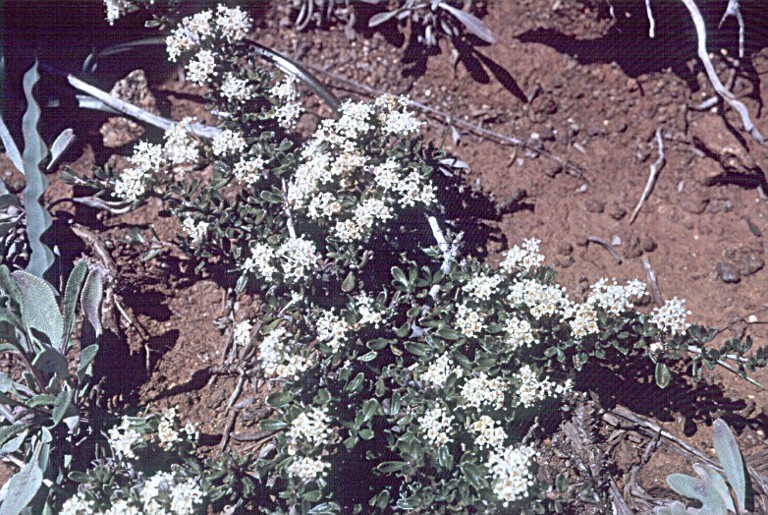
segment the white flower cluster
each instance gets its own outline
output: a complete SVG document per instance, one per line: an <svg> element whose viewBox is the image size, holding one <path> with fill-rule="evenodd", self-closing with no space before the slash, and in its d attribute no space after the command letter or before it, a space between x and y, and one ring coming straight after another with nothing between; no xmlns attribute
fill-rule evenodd
<svg viewBox="0 0 768 515"><path fill-rule="evenodd" d="M196 55L189 61L186 67L187 73L187 78L193 83L199 86L207 84L214 77L218 75L216 71L216 59L213 51L207 49L203 49L198 51Z"/></svg>
<svg viewBox="0 0 768 515"><path fill-rule="evenodd" d="M524 498L529 490L534 484L534 478L531 472L531 461L538 453L530 446L523 446L517 447L511 446L496 450L490 454L487 464L489 476L492 480L494 493L503 502L505 507L510 503Z"/></svg>
<svg viewBox="0 0 768 515"><path fill-rule="evenodd" d="M378 120L382 125L382 129L385 134L397 136L415 134L419 129L422 124L408 108L410 102L408 98L403 96L397 97L390 95L383 95L375 100L375 106L379 108Z"/></svg>
<svg viewBox="0 0 768 515"><path fill-rule="evenodd" d="M224 80L220 88L220 92L222 96L230 101L243 103L249 101L253 96L253 90L247 79L237 77L237 75L232 72L227 72L224 76Z"/></svg>
<svg viewBox="0 0 768 515"><path fill-rule="evenodd" d="M485 317L480 311L471 308L464 304L460 304L457 308L455 319L455 324L459 331L467 337L471 338L482 332L485 327Z"/></svg>
<svg viewBox="0 0 768 515"><path fill-rule="evenodd" d="M286 434L290 441L288 448L288 453L294 455L300 445L305 444L312 448L322 447L332 442L333 430L330 425L331 419L326 407L320 407L312 406L305 411L299 414L291 423L291 425Z"/></svg>
<svg viewBox="0 0 768 515"><path fill-rule="evenodd" d="M303 110L297 99L298 95L295 87L296 81L293 77L288 77L271 88L269 93L277 99L279 103L275 110L274 116L280 126L286 129L290 129L294 128Z"/></svg>
<svg viewBox="0 0 768 515"><path fill-rule="evenodd" d="M463 290L469 294L474 299L479 302L485 302L490 300L491 296L495 294L498 286L504 279L503 276L496 274L486 275L488 274L479 274L474 276L463 286Z"/></svg>
<svg viewBox="0 0 768 515"><path fill-rule="evenodd" d="M234 337L234 342L236 346L247 346L251 341L251 334L253 329L253 325L247 319L236 324L233 331Z"/></svg>
<svg viewBox="0 0 768 515"><path fill-rule="evenodd" d="M599 306L607 313L618 316L630 309L633 308L633 300L644 295L646 286L643 282L636 279L631 281L625 286L621 286L614 280L612 284L608 284L608 279L601 278L591 286L591 290L586 303Z"/></svg>
<svg viewBox="0 0 768 515"><path fill-rule="evenodd" d="M686 301L676 297L665 302L665 304L654 309L650 319L651 323L655 325L663 332L672 334L685 332L691 324L687 322L687 316L691 314L690 310L686 310Z"/></svg>
<svg viewBox="0 0 768 515"><path fill-rule="evenodd" d="M396 101L392 104L377 102L372 103L346 102L340 107L341 117L337 120L324 120L302 150L302 159L290 182L287 195L293 209L306 210L309 217L316 221L324 221L333 227L333 235L346 244L367 239L375 225L394 219L396 208L413 206L417 203L428 205L435 202L435 187L418 172L392 159L376 164L381 158L370 154L368 147L374 132L394 110L398 112L401 108ZM353 205L342 210L343 195L350 193L361 196ZM395 135L401 136L409 133L406 131Z"/></svg>
<svg viewBox="0 0 768 515"><path fill-rule="evenodd" d="M214 155L222 157L230 155L235 155L243 151L247 144L241 133L226 129L215 136L212 141L212 151Z"/></svg>
<svg viewBox="0 0 768 515"><path fill-rule="evenodd" d="M164 137L165 143L163 150L165 157L169 159L172 164L195 163L199 157L199 147L197 142L189 133L189 127L192 122L192 118L186 117L179 122L173 125L165 131Z"/></svg>
<svg viewBox="0 0 768 515"><path fill-rule="evenodd" d="M178 429L178 413L176 407L169 409L162 414L158 427L158 438L160 447L168 452L173 449L174 445L183 441L182 433L186 433L188 439L196 440L198 433L194 426L190 422L181 430Z"/></svg>
<svg viewBox="0 0 768 515"><path fill-rule="evenodd" d="M264 159L260 157L243 157L235 165L233 169L233 173L238 180L248 185L253 184L259 180L261 176L266 163Z"/></svg>
<svg viewBox="0 0 768 515"><path fill-rule="evenodd" d="M83 515L96 513L93 508L94 502L86 499L84 493L80 492L66 500L63 504L60 515Z"/></svg>
<svg viewBox="0 0 768 515"><path fill-rule="evenodd" d="M117 179L114 190L116 195L128 201L132 202L138 200L146 191L146 186L145 181L148 175L158 170L163 162L163 151L162 146L142 141L135 146L132 156L129 159L132 166L122 171Z"/></svg>
<svg viewBox="0 0 768 515"><path fill-rule="evenodd" d="M259 357L265 376L269 377L284 378L293 378L298 376L302 372L310 368L311 364L307 358L295 352L287 345L283 341L286 331L282 326L271 331L262 341L259 346Z"/></svg>
<svg viewBox="0 0 768 515"><path fill-rule="evenodd" d="M447 352L431 363L420 379L426 383L435 387L440 388L444 386L448 378L452 373L456 375L457 378L462 377L463 371L461 367L453 366L453 362Z"/></svg>
<svg viewBox="0 0 768 515"><path fill-rule="evenodd" d="M567 297L564 288L558 285L544 285L532 279L525 279L513 284L507 297L510 302L514 304L527 306L530 310L531 315L537 320L545 316L552 316L563 311L569 306L570 302Z"/></svg>
<svg viewBox="0 0 768 515"><path fill-rule="evenodd" d="M486 415L482 415L478 420L469 425L469 430L477 435L474 443L481 449L485 447L496 449L503 446L507 436L503 428L495 421L490 417Z"/></svg>
<svg viewBox="0 0 768 515"><path fill-rule="evenodd" d="M508 274L517 269L528 272L537 267L543 262L544 256L539 253L540 240L536 239L525 239L521 246L515 246L506 252L504 260L500 264L501 270Z"/></svg>
<svg viewBox="0 0 768 515"><path fill-rule="evenodd" d="M207 232L209 226L209 222L201 221L196 222L192 217L186 217L182 222L182 228L186 234L190 237L193 245L199 244L204 238Z"/></svg>
<svg viewBox="0 0 768 515"><path fill-rule="evenodd" d="M305 482L314 481L318 475L325 475L330 464L318 458L303 457L292 462L286 469L289 475L297 478Z"/></svg>
<svg viewBox="0 0 768 515"><path fill-rule="evenodd" d="M350 329L349 323L335 314L333 309L323 312L318 318L316 322L316 329L319 340L327 344L334 352L338 352L346 338L346 334Z"/></svg>
<svg viewBox="0 0 768 515"><path fill-rule="evenodd" d="M128 459L133 459L137 458L132 448L143 441L141 433L135 428L128 417L124 417L119 425L112 427L108 432L108 442L112 450L119 458Z"/></svg>
<svg viewBox="0 0 768 515"><path fill-rule="evenodd" d="M437 406L426 411L419 419L419 426L428 441L433 445L437 447L449 443L452 439L450 435L452 431L452 424L455 418L448 413L447 409L440 406Z"/></svg>
<svg viewBox="0 0 768 515"><path fill-rule="evenodd" d="M196 511L196 506L202 503L204 495L198 484L192 479L185 479L177 480L171 472L159 472L145 481L141 488L139 496L143 504L143 510L146 515L165 515L169 513L177 515L193 515ZM161 502L163 498L169 498L171 503Z"/></svg>
<svg viewBox="0 0 768 515"><path fill-rule="evenodd" d="M306 279L320 259L313 241L307 240L302 237L289 238L279 247L275 249L264 243L257 243L251 246L251 256L244 261L242 267L247 272L257 271L266 281L272 281L279 266L284 275L285 279L299 281Z"/></svg>
<svg viewBox="0 0 768 515"><path fill-rule="evenodd" d="M526 320L517 318L513 316L508 319L505 326L506 340L507 345L513 350L524 347L533 345L536 341L531 324Z"/></svg>
<svg viewBox="0 0 768 515"><path fill-rule="evenodd" d="M215 13L211 10L202 11L192 16L183 18L179 26L166 39L166 46L170 61L175 62L185 52L197 48L204 43L209 43L213 46L215 38L222 38L229 43L237 42L244 39L251 27L251 20L246 12L237 7L231 8L219 3Z"/></svg>
<svg viewBox="0 0 768 515"><path fill-rule="evenodd" d="M538 374L534 371L530 365L525 365L513 376L512 381L518 385L516 401L518 405L522 405L526 408L529 408L539 401L555 396L562 395L572 389L572 382L569 378L563 385L549 380L548 376L541 380L538 379Z"/></svg>
<svg viewBox="0 0 768 515"><path fill-rule="evenodd" d="M126 9L131 6L131 2L127 0L104 0L106 11L106 19L110 25L114 25L114 22L121 16L125 13Z"/></svg>
<svg viewBox="0 0 768 515"><path fill-rule="evenodd" d="M508 388L508 384L501 378L497 378L489 379L486 373L483 372L465 382L461 389L461 394L467 406L475 408L479 410L484 405L488 405L495 409L501 409L504 403L505 393Z"/></svg>
<svg viewBox="0 0 768 515"><path fill-rule="evenodd" d="M569 322L574 338L580 339L590 334L595 334L599 332L599 328L597 322L597 313L594 306L588 302L581 304L570 304L565 311L564 316Z"/></svg>
<svg viewBox="0 0 768 515"><path fill-rule="evenodd" d="M375 299L371 297L368 293L363 292L354 297L353 302L360 317L358 324L361 325L372 325L377 328L385 318L385 313L375 306Z"/></svg>

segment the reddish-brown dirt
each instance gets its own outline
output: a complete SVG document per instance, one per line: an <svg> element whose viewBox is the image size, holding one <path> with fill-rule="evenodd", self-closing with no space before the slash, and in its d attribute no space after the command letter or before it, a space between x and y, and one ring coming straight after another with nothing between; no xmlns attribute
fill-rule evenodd
<svg viewBox="0 0 768 515"><path fill-rule="evenodd" d="M318 70L317 76L340 96L359 97L362 85L381 91L408 94L414 100L491 131L528 142L529 148L502 144L458 125L452 133L438 117L426 118L425 136L470 164L465 181L499 203L526 195L512 210L483 220L492 235L481 250L495 260L501 250L530 237L540 238L547 261L558 271L559 279L575 297L598 278L645 279L644 256L655 271L663 298L681 297L687 301L692 321L720 329L717 341L751 334L759 345L768 343L765 260L768 212L762 189L768 151L749 139L732 109L694 109L713 94L696 54L692 25L684 11L665 2L656 12L656 38L648 38L644 2L616 2L615 21L608 14L608 2L527 0L494 2L484 20L500 40L496 45L479 47L453 62L450 45L443 40L440 55L416 59L393 28L348 40L341 26L299 34L282 21L285 13L268 12L253 37L258 42L351 81L345 84ZM225 288L212 276L196 277L180 254L169 249L146 263L139 258L150 246L121 244L130 227L153 228L161 239L172 240L178 225L152 204L126 216L109 216L69 204L63 217L90 226L111 249L120 269L116 287L134 323L122 325L129 343L110 346L123 395L132 402L149 402L159 407L178 405L184 418L194 420L213 445L231 421L227 402L238 381L237 374L210 375L208 368L221 363L231 330ZM745 381L718 370L705 373L704 384L660 390L650 381L643 386L629 380L625 392L596 392L601 404L622 403L706 453L711 452L711 420L725 414L736 428L744 453L760 461L764 447L768 397ZM768 50L748 34L750 57L742 61L733 88L763 132L768 132L761 99L768 98L768 87L761 79L768 70ZM671 472L691 472L690 463L662 448L646 456L636 482L653 497L670 497L664 478ZM737 38L732 23L716 32L720 4L705 11L714 36L709 44L721 77L727 77ZM232 427L234 434L254 434L258 417L263 415L264 385L247 383L239 399L256 399L241 409ZM642 463L648 440L626 440L611 449L618 487L626 485L632 466ZM151 85L177 118L202 111L176 78ZM86 150L74 168L84 171L111 153L100 146L99 121L85 127L80 140ZM654 188L633 224L629 220L659 153L655 132L663 136L666 160ZM256 300L244 299L234 309L235 321L254 315ZM51 179L50 201L70 196L73 190ZM622 261L618 263L593 237L612 242ZM581 176L549 156L569 161L580 169ZM768 385L768 371L757 371L755 379ZM309 114L321 112L307 92ZM607 437L614 428L604 423L597 430Z"/></svg>

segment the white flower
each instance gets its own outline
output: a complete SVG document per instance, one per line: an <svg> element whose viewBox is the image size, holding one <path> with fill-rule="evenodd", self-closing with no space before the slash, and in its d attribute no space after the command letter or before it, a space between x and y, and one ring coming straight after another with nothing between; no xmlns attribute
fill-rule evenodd
<svg viewBox="0 0 768 515"><path fill-rule="evenodd" d="M261 177L262 172L266 163L261 157L250 158L242 157L234 166L233 173L237 179L249 185L258 181Z"/></svg>
<svg viewBox="0 0 768 515"><path fill-rule="evenodd" d="M507 507L509 502L513 502L525 498L529 489L534 485L534 478L531 472L530 462L538 453L530 446L515 447L511 446L494 451L490 454L487 464L489 471L489 476L493 482L493 490L495 494Z"/></svg>
<svg viewBox="0 0 768 515"><path fill-rule="evenodd" d="M326 407L320 407L312 406L305 411L299 414L291 423L291 425L286 434L290 440L289 449L289 454L291 449L295 450L299 444L306 444L311 447L315 447L327 445L332 439L333 431L330 426L331 420Z"/></svg>
<svg viewBox="0 0 768 515"><path fill-rule="evenodd" d="M571 328L574 338L580 339L590 334L595 334L599 332L599 328L597 322L597 313L593 305L588 302L583 304L571 304L566 311L564 315L569 320L569 324Z"/></svg>
<svg viewBox="0 0 768 515"><path fill-rule="evenodd" d="M291 77L286 77L283 81L277 84L270 89L270 94L278 99L279 104L275 109L275 118L280 126L287 129L293 128L302 111L302 107L297 101L297 94L295 88L295 84L296 80Z"/></svg>
<svg viewBox="0 0 768 515"><path fill-rule="evenodd" d="M538 373L532 369L531 365L524 365L513 378L512 380L518 387L516 401L517 405L522 405L526 408L530 408L538 402L548 398L561 395L571 390L572 386L571 379L567 380L563 385L549 380L548 376L541 380L538 379Z"/></svg>
<svg viewBox="0 0 768 515"><path fill-rule="evenodd" d="M181 437L176 428L176 420L177 414L175 408L173 408L164 413L158 425L158 438L160 447L167 451L171 450L175 444L182 441Z"/></svg>
<svg viewBox="0 0 768 515"><path fill-rule="evenodd" d="M409 101L407 97L402 97L396 98L389 95L385 95L378 98L374 102L376 106L381 108L380 112L378 116L381 123L383 132L388 135L403 136L417 132L422 124L407 108Z"/></svg>
<svg viewBox="0 0 768 515"><path fill-rule="evenodd" d="M120 197L128 201L133 202L137 200L146 193L145 177L146 173L143 169L135 167L123 170L120 174L115 184L114 191L116 196Z"/></svg>
<svg viewBox="0 0 768 515"><path fill-rule="evenodd" d="M217 7L215 23L228 43L236 42L244 39L250 30L252 21L246 12L238 7L230 8L220 3Z"/></svg>
<svg viewBox="0 0 768 515"><path fill-rule="evenodd" d="M215 136L212 141L212 151L215 156L222 156L236 154L243 151L247 144L243 136L239 133L231 130L225 129Z"/></svg>
<svg viewBox="0 0 768 515"><path fill-rule="evenodd" d="M166 37L166 49L169 56L169 61L173 62L177 61L181 54L195 47L195 41L190 35L189 31L182 26L174 30L172 34Z"/></svg>
<svg viewBox="0 0 768 515"><path fill-rule="evenodd" d="M512 273L515 269L519 269L523 271L528 272L539 265L543 262L544 256L539 253L539 248L540 240L536 239L525 239L521 247L515 246L506 252L504 260L500 264L501 270L508 274Z"/></svg>
<svg viewBox="0 0 768 515"><path fill-rule="evenodd" d="M104 0L105 5L106 9L106 19L110 25L114 25L114 22L122 15L123 15L127 7L128 7L132 4L126 0Z"/></svg>
<svg viewBox="0 0 768 515"><path fill-rule="evenodd" d="M145 141L140 141L135 147L131 156L129 159L134 166L147 172L154 172L160 169L164 160L163 155L163 150L161 146L157 144L152 144Z"/></svg>
<svg viewBox="0 0 768 515"><path fill-rule="evenodd" d="M687 316L692 313L686 309L686 300L676 298L666 301L664 305L654 309L651 317L650 322L655 325L663 332L671 334L685 332L691 324L686 321Z"/></svg>
<svg viewBox="0 0 768 515"><path fill-rule="evenodd" d="M316 328L319 340L325 342L336 353L344 343L347 331L351 328L348 323L334 314L333 309L322 312L316 323Z"/></svg>
<svg viewBox="0 0 768 515"><path fill-rule="evenodd" d="M131 504L128 500L123 499L119 499L112 502L112 506L104 512L104 515L142 515L142 512L140 508ZM87 512L89 514L93 512Z"/></svg>
<svg viewBox="0 0 768 515"><path fill-rule="evenodd" d="M482 332L485 327L484 315L480 311L470 308L465 304L460 304L457 308L455 325L465 337L471 338Z"/></svg>
<svg viewBox="0 0 768 515"><path fill-rule="evenodd" d="M463 287L464 291L470 294L472 298L480 302L488 301L495 292L499 284L504 280L503 276L496 274L491 275L479 274L470 279Z"/></svg>
<svg viewBox="0 0 768 515"><path fill-rule="evenodd" d="M292 462L286 469L289 475L297 478L305 482L315 481L318 475L325 475L330 464L318 458L303 457Z"/></svg>
<svg viewBox="0 0 768 515"><path fill-rule="evenodd" d="M625 286L619 286L615 280L611 285L605 278L601 278L592 285L590 293L586 302L598 306L607 313L618 316L633 307L632 299L642 297L645 293L645 284L638 280L631 281Z"/></svg>
<svg viewBox="0 0 768 515"><path fill-rule="evenodd" d="M212 77L218 75L215 70L216 64L214 54L211 50L204 49L198 51L194 58L190 60L186 67L187 73L187 78L193 83L199 86L203 86L210 81Z"/></svg>
<svg viewBox="0 0 768 515"><path fill-rule="evenodd" d="M323 192L311 199L307 208L307 213L309 217L315 220L322 219L330 219L337 213L341 212L342 208L341 204L336 200L336 196L328 192Z"/></svg>
<svg viewBox="0 0 768 515"><path fill-rule="evenodd" d="M530 310L532 316L538 320L544 316L552 316L565 310L570 304L564 290L561 286L551 285L545 285L531 279L526 279L513 284L508 295L508 300L514 304L523 305L527 306Z"/></svg>
<svg viewBox="0 0 768 515"><path fill-rule="evenodd" d="M286 336L286 328L280 327L273 330L263 339L259 345L259 357L264 373L267 377L286 378L292 378L296 377L311 366L311 362L303 356L292 350L283 342L283 337Z"/></svg>
<svg viewBox="0 0 768 515"><path fill-rule="evenodd" d="M142 434L132 427L129 418L123 418L120 425L111 428L108 432L108 441L110 446L117 456L126 459L136 459L133 447L142 441Z"/></svg>
<svg viewBox="0 0 768 515"><path fill-rule="evenodd" d="M399 202L404 206L409 207L414 206L416 202L422 203L426 205L430 205L436 201L434 187L430 184L425 184L420 174L417 171L413 171L405 177L400 179L395 189L400 195Z"/></svg>
<svg viewBox="0 0 768 515"><path fill-rule="evenodd" d="M454 421L454 417L448 413L446 409L439 406L428 410L418 419L420 429L424 434L429 443L437 447L449 443L452 439L450 435L452 431L451 425Z"/></svg>
<svg viewBox="0 0 768 515"><path fill-rule="evenodd" d="M375 306L375 300L366 293L361 293L354 298L353 301L357 309L357 313L361 316L358 322L359 325L372 325L377 328L384 319L384 313Z"/></svg>
<svg viewBox="0 0 768 515"><path fill-rule="evenodd" d="M201 504L204 496L198 484L192 479L188 479L179 482L172 487L170 492L171 500L170 509L172 513L179 515L193 515L196 511L195 505Z"/></svg>
<svg viewBox="0 0 768 515"><path fill-rule="evenodd" d="M140 500L142 501L144 510L147 514L158 515L167 513L162 505L160 504L159 499L161 492L166 493L171 490L175 483L175 479L172 473L166 472L158 472L144 482L139 493Z"/></svg>
<svg viewBox="0 0 768 515"><path fill-rule="evenodd" d="M475 444L481 448L487 447L494 448L498 448L502 447L507 436L503 428L499 425L490 417L486 415L482 415L477 421L469 425L470 431L478 435L475 440Z"/></svg>
<svg viewBox="0 0 768 515"><path fill-rule="evenodd" d="M372 114L374 107L370 103L347 100L340 107L341 117L335 122L334 126L336 133L349 140L357 139L360 135L369 131L371 127L368 121Z"/></svg>
<svg viewBox="0 0 768 515"><path fill-rule="evenodd" d="M253 91L248 80L239 78L233 72L228 72L224 77L220 90L221 95L231 101L245 102L251 99L253 95Z"/></svg>
<svg viewBox="0 0 768 515"><path fill-rule="evenodd" d="M173 125L165 131L164 137L165 143L163 150L164 155L170 160L172 164L193 163L197 161L199 157L198 143L191 137L187 131L192 120L191 118L184 118L183 120Z"/></svg>
<svg viewBox="0 0 768 515"><path fill-rule="evenodd" d="M250 248L251 256L246 259L241 267L247 272L252 272L255 270L268 281L272 281L274 273L277 273L277 269L272 263L276 256L274 249L266 243L256 243Z"/></svg>
<svg viewBox="0 0 768 515"><path fill-rule="evenodd" d="M448 353L441 356L431 363L420 379L426 383L438 388L442 388L451 374L455 374L457 378L463 376L463 370L459 367L453 367L453 363Z"/></svg>
<svg viewBox="0 0 768 515"><path fill-rule="evenodd" d="M281 261L280 265L286 279L292 279L299 281L306 278L318 263L319 259L314 242L304 239L303 236L296 238L290 238L277 249L276 254Z"/></svg>
<svg viewBox="0 0 768 515"><path fill-rule="evenodd" d="M94 513L93 501L86 500L83 493L78 493L65 501L61 509L60 515L89 515Z"/></svg>
<svg viewBox="0 0 768 515"><path fill-rule="evenodd" d="M193 245L200 243L204 238L211 223L203 221L196 221L190 217L186 217L182 223L182 228L186 234L190 237Z"/></svg>
<svg viewBox="0 0 768 515"><path fill-rule="evenodd" d="M213 28L211 25L211 21L213 17L212 11L206 10L184 18L182 22L183 27L197 40L204 40L213 36Z"/></svg>
<svg viewBox="0 0 768 515"><path fill-rule="evenodd" d="M234 341L235 345L240 346L245 346L249 344L251 340L251 333L253 329L253 325L247 320L245 320L238 323L235 327L233 332L234 334Z"/></svg>
<svg viewBox="0 0 768 515"><path fill-rule="evenodd" d="M390 158L385 162L379 165L372 167L371 171L374 177L375 182L386 191L396 190L401 177L397 172L400 166L395 160Z"/></svg>
<svg viewBox="0 0 768 515"><path fill-rule="evenodd" d="M536 341L533 332L532 327L528 321L516 318L517 317L512 317L506 321L505 332L507 336L506 342L509 346L513 350L523 346L530 346Z"/></svg>
<svg viewBox="0 0 768 515"><path fill-rule="evenodd" d="M461 387L461 394L465 401L467 406L479 409L484 405L488 405L496 409L503 408L505 392L508 387L507 383L500 378L489 379L486 373L482 372L476 377L471 378Z"/></svg>

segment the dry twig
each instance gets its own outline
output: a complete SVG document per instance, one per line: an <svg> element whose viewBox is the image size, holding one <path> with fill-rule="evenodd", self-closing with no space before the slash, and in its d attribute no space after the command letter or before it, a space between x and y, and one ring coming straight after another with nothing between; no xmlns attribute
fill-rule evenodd
<svg viewBox="0 0 768 515"><path fill-rule="evenodd" d="M591 235L586 237L586 241L596 243L604 247L617 262L617 264L621 264L622 260L620 256L612 244L608 241L602 238L595 236Z"/></svg>
<svg viewBox="0 0 768 515"><path fill-rule="evenodd" d="M658 283L656 274L650 263L649 258L645 255L643 255L642 258L643 267L646 273L646 276L651 287L651 291L654 301L657 305L661 305L663 301Z"/></svg>
<svg viewBox="0 0 768 515"><path fill-rule="evenodd" d="M740 8L739 0L729 0L726 10L719 24L718 29L720 29L728 17L733 16L736 18L739 26L739 58L744 59L744 50L745 24Z"/></svg>
<svg viewBox="0 0 768 515"><path fill-rule="evenodd" d="M658 149L659 156L656 161L650 165L650 174L642 195L629 220L629 224L633 223L643 205L649 196L655 184L658 174L665 164L665 157L663 141L660 126L655 133Z"/></svg>

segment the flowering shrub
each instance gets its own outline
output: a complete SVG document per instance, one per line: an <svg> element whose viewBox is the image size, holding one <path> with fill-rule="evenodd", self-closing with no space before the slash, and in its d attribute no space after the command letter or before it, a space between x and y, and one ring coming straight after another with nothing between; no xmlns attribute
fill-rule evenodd
<svg viewBox="0 0 768 515"><path fill-rule="evenodd" d="M561 495L537 479L536 443L525 439L535 417L570 399L578 373L591 360L611 362L650 359L656 364L656 383L665 388L677 363L692 356L695 371L734 359L741 374L767 363L764 349L747 358L748 346L730 340L720 349L702 349L715 333L688 323L684 301L675 299L646 315L633 308L646 289L638 280L622 285L603 279L595 283L585 299L570 298L544 263L535 239L510 249L496 268L459 253L460 236L441 229L442 197L439 173L446 157L418 137L419 122L402 100L387 95L370 102L344 102L337 119L321 121L309 139L293 131L301 112L294 83L252 65L247 42L248 16L238 9L220 6L183 19L166 40L170 60L186 59L187 79L208 89L207 98L221 119L220 131L209 142L195 134L187 119L167 130L163 143L139 143L122 171L105 169L88 183L134 205L157 196L178 218L182 232L178 244L204 266L210 259L224 260L237 275L238 289L256 288L264 299L258 319L240 322L232 331L239 359L280 388L267 399L276 412L261 428L276 432L271 449L249 464L272 502L260 507L270 513L355 513L401 509L419 513L476 512L543 513ZM180 468L134 479L126 470L126 492L108 499L89 497L85 490L70 502L95 502L101 510L130 506L149 508L140 492L148 488L165 510L181 499L195 511L208 488L192 484ZM130 420L109 431L110 442L119 460L131 459L147 440ZM152 441L167 451L177 442L159 418Z"/></svg>

